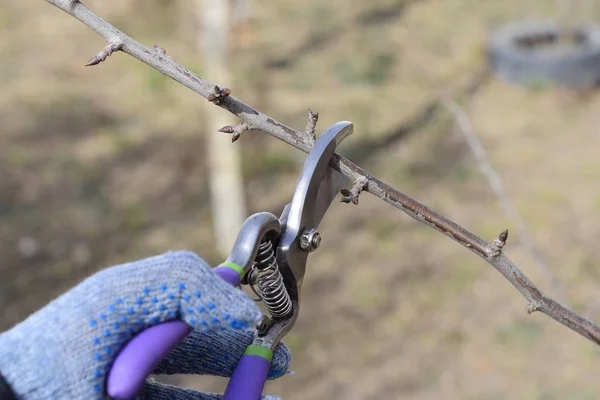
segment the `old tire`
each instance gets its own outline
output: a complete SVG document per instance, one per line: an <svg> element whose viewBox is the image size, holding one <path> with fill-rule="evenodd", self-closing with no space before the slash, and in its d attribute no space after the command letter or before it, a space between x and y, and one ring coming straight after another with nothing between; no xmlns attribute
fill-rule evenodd
<svg viewBox="0 0 600 400"><path fill-rule="evenodd" d="M523 21L505 26L493 33L489 41L488 54L491 68L498 77L510 83L526 85L543 84L553 84L564 87L579 89L595 87L600 83L600 27L594 26L571 28L571 40L568 45L562 47L558 45L558 39L563 37L559 25L554 22L532 21Z"/></svg>

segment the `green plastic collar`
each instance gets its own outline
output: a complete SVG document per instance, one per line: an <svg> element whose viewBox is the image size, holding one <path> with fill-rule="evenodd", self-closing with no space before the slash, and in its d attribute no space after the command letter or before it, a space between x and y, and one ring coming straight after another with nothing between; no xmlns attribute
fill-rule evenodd
<svg viewBox="0 0 600 400"><path fill-rule="evenodd" d="M241 280L244 276L244 271L242 267L232 262L226 262L220 265L223 266L230 268L234 270L239 274Z"/></svg>
<svg viewBox="0 0 600 400"><path fill-rule="evenodd" d="M261 357L267 359L270 363L272 359L273 353L270 349L257 345L249 345L246 349L244 353L244 355L252 355Z"/></svg>

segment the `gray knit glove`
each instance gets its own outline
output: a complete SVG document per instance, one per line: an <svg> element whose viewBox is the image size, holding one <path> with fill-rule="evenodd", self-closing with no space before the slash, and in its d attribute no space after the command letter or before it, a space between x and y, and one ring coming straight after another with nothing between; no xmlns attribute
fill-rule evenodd
<svg viewBox="0 0 600 400"><path fill-rule="evenodd" d="M245 349L253 340L251 329L261 314L250 298L218 277L202 259L190 252L177 251L106 269L97 273L5 333L0 334L0 371L20 400L104 399L104 384L114 358L122 346L137 333L148 327L168 320L182 319L195 329L158 367L156 374L204 374L230 377ZM183 400L220 399L220 395L197 392L148 381L137 399L147 400ZM288 348L281 343L274 353L269 376L272 380L287 373L291 358Z"/></svg>

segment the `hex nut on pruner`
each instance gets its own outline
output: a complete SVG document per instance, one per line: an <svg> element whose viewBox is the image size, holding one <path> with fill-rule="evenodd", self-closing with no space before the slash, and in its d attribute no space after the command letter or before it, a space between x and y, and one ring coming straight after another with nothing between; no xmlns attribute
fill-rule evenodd
<svg viewBox="0 0 600 400"><path fill-rule="evenodd" d="M320 246L321 242L321 237L319 233L316 229L306 229L302 234L300 238L300 246L303 251L311 252L315 250Z"/></svg>

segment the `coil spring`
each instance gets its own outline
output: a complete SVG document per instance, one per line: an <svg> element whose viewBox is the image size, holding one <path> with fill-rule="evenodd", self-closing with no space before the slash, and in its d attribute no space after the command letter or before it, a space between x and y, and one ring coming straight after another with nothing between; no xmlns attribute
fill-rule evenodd
<svg viewBox="0 0 600 400"><path fill-rule="evenodd" d="M292 311L292 303L284 284L283 279L276 260L272 243L268 238L263 238L251 270L251 281L256 283L250 283L251 289L263 302L273 317L280 318L287 316Z"/></svg>

